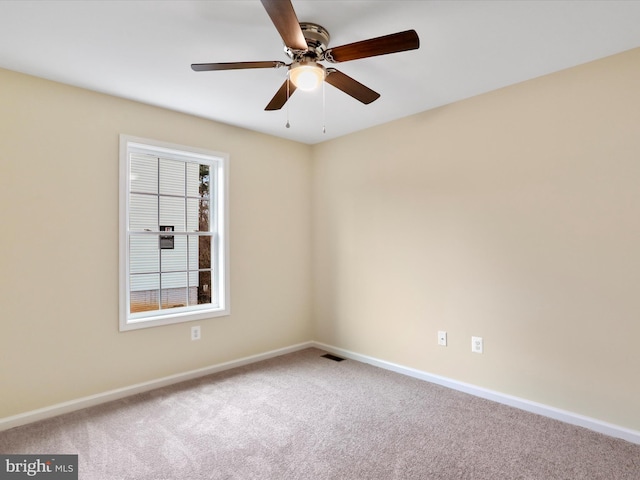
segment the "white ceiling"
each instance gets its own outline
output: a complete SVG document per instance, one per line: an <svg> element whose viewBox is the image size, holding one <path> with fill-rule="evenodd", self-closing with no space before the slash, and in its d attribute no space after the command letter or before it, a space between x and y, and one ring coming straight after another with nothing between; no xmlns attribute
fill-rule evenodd
<svg viewBox="0 0 640 480"><path fill-rule="evenodd" d="M143 0L110 1L0 0L0 67L183 112L293 140L312 144L640 46L640 1L558 0L443 1L355 0L292 0L299 20L322 24L331 33L331 47L414 28L421 39L421 49L332 65L381 94L378 100L366 106L327 84L325 92L325 110L323 114L321 92L297 92L281 111L267 112L263 109L284 81L287 69L240 70L215 72L192 72L190 63L286 60L281 39L259 0L165 1ZM288 113L291 128L285 128ZM326 134L321 131L325 118Z"/></svg>

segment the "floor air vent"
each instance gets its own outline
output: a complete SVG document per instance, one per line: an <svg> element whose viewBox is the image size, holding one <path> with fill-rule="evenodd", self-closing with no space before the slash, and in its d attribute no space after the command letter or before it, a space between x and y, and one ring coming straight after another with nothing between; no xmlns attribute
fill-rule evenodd
<svg viewBox="0 0 640 480"><path fill-rule="evenodd" d="M328 353L321 356L324 358L325 358L338 362L345 360L345 359Z"/></svg>

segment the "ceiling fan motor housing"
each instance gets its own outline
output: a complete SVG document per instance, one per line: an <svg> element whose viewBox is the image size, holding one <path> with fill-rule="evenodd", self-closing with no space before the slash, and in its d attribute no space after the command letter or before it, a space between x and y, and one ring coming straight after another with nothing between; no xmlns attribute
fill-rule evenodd
<svg viewBox="0 0 640 480"><path fill-rule="evenodd" d="M287 55L294 61L300 61L306 57L318 61L324 59L324 53L328 46L330 39L330 34L325 28L317 24L308 22L301 22L300 26L308 46L308 51L304 52L297 51L285 46L284 49Z"/></svg>

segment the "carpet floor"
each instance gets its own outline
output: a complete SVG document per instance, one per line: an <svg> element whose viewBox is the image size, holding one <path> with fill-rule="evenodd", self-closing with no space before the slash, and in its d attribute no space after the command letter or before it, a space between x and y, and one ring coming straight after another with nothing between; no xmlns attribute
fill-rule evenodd
<svg viewBox="0 0 640 480"><path fill-rule="evenodd" d="M79 479L94 480L304 479L351 480L370 479L525 480L567 479L640 480L640 446L352 360L338 362L322 357L323 352L312 348L13 429L0 433L0 454L79 454Z"/></svg>

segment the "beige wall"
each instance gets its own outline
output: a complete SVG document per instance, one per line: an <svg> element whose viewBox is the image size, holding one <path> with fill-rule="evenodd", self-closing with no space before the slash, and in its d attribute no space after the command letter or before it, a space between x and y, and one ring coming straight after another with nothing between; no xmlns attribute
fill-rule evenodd
<svg viewBox="0 0 640 480"><path fill-rule="evenodd" d="M0 416L10 415L314 339L339 347L639 430L640 369L640 249L640 48L629 52L531 81L311 147L108 96L0 70L0 205L4 231L0 238ZM187 324L118 333L118 135L122 133L227 152L231 155L231 242L232 316L200 322L204 339L191 343ZM485 354L470 353L470 336L484 337ZM449 347L436 345L436 330L448 330Z"/></svg>
<svg viewBox="0 0 640 480"><path fill-rule="evenodd" d="M316 340L349 350L640 430L640 81L640 48L626 53L550 75L315 146L313 175L315 314ZM483 336L485 354L470 353L470 336ZM449 347L437 346L436 330L448 331Z"/></svg>
<svg viewBox="0 0 640 480"><path fill-rule="evenodd" d="M310 196L311 167L309 147L205 120L11 72L0 70L0 203L3 232L0 239L0 418L61 402L299 343L311 339ZM189 334L191 323L118 333L118 158L120 133L230 153L231 316L197 322L202 328L202 340L191 343Z"/></svg>

